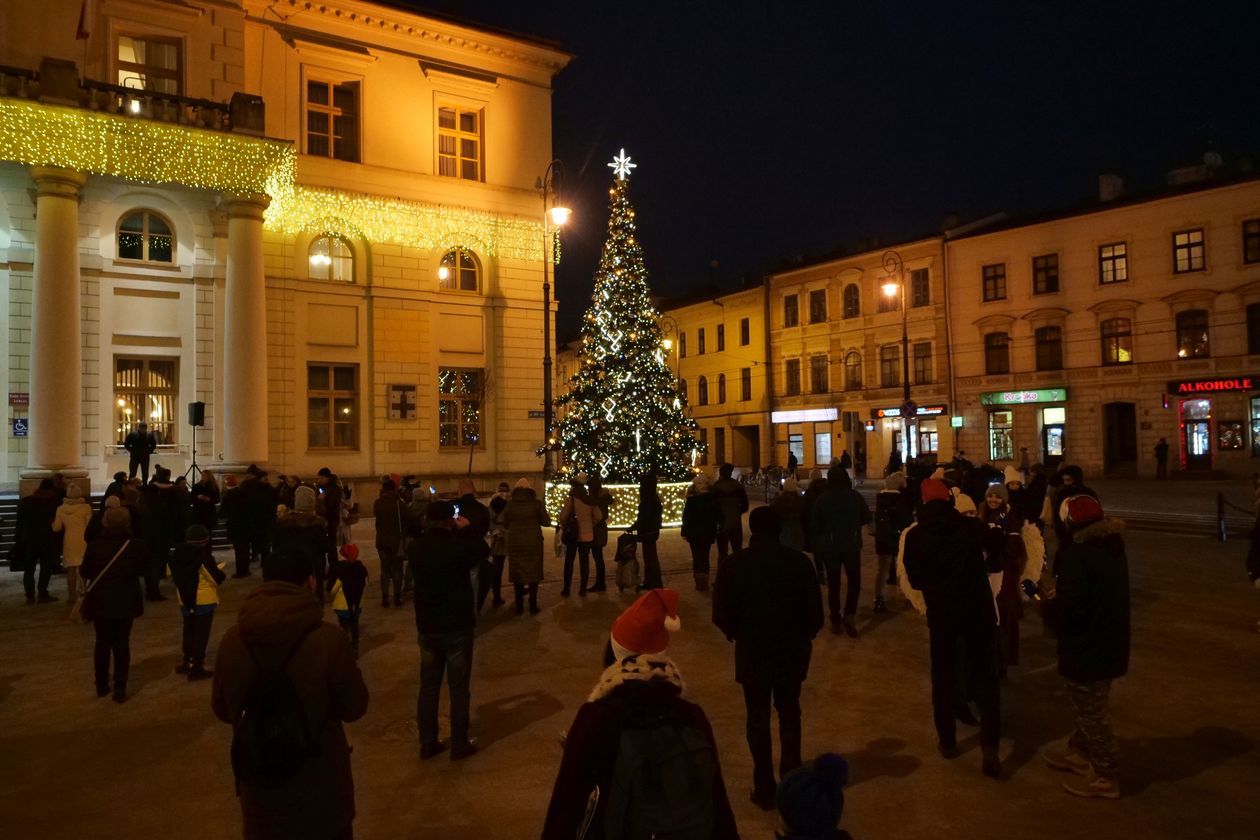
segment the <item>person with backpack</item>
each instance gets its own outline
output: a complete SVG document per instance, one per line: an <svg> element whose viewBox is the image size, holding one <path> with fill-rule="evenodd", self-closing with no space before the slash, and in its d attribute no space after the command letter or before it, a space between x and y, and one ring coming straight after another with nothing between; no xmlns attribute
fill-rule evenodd
<svg viewBox="0 0 1260 840"><path fill-rule="evenodd" d="M905 490L906 478L905 473L895 472L886 477L884 489L877 494L874 516L875 532L875 549L878 561L875 583L874 613L883 613L887 611L884 594L887 587L895 582L893 566L898 550L901 533L910 523L912 518Z"/></svg>
<svg viewBox="0 0 1260 840"><path fill-rule="evenodd" d="M354 785L344 723L360 719L367 710L369 695L348 638L336 627L322 620L322 605L312 596L313 572L311 557L305 552L274 552L262 563L263 583L243 601L236 625L227 630L219 645L212 685L211 708L218 719L233 726L232 761L246 840L265 840L302 837L306 840L337 840L350 837L355 816Z"/></svg>
<svg viewBox="0 0 1260 840"><path fill-rule="evenodd" d="M404 584L403 557L400 550L405 534L405 523L407 516L404 504L398 494L397 487L389 475L381 478L381 489L378 497L373 504L373 513L375 520L375 543L380 563L381 591L381 606L387 609L390 605L390 585L393 584L393 602L395 606L402 606Z"/></svg>
<svg viewBox="0 0 1260 840"><path fill-rule="evenodd" d="M329 573L329 590L332 597L332 608L341 628L349 636L356 658L359 651L360 629L359 621L362 610L362 601L368 577L367 570L360 560L358 546L353 543L347 543L340 548L338 561Z"/></svg>
<svg viewBox="0 0 1260 840"><path fill-rule="evenodd" d="M776 786L773 765L770 719L772 701L778 713L781 755L778 769L782 777L801 765L801 687L808 673L813 640L824 623L821 596L810 560L801 551L780 543L781 521L773 507L759 507L750 514L750 545L728 559L727 567L714 586L713 622L735 646L735 679L743 688L746 713L746 735L754 766L751 800L765 811L774 808Z"/></svg>
<svg viewBox="0 0 1260 840"><path fill-rule="evenodd" d="M721 574L723 564L729 554L739 551L743 546L742 516L749 510L748 497L742 484L733 478L734 465L728 462L719 466L719 479L714 483L712 491L716 497L720 518L719 531L716 538L717 547L718 573Z"/></svg>
<svg viewBox="0 0 1260 840"><path fill-rule="evenodd" d="M668 654L670 632L679 630L677 591L657 588L644 593L614 622L605 653L606 668L585 703L580 707L564 741L564 749L542 833L543 840L670 837L734 840L739 836L724 784L713 730L701 707L683 698L683 678Z"/></svg>
<svg viewBox="0 0 1260 840"><path fill-rule="evenodd" d="M188 526L184 542L175 547L171 562L172 572L183 621L182 644L182 660L175 670L176 674L186 674L190 683L212 676L212 671L204 667L214 614L219 602L218 587L227 577L214 559L211 551L209 531L200 523Z"/></svg>
<svg viewBox="0 0 1260 840"><path fill-rule="evenodd" d="M817 499L811 519L812 534L811 541L815 551L822 553L827 573L828 585L828 603L832 632L836 634L845 633L853 638L857 638L856 617L860 594L860 557L862 541L862 528L872 522L872 516L865 500L852 486L848 473L841 466L829 469L827 487L824 493ZM842 613L840 597L842 569L847 579L848 588Z"/></svg>

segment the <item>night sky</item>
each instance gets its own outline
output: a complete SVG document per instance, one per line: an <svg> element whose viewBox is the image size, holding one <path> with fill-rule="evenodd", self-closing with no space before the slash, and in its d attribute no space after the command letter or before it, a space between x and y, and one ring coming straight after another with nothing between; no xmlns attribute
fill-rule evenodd
<svg viewBox="0 0 1260 840"><path fill-rule="evenodd" d="M1131 192L1158 187L1170 167L1200 163L1206 150L1218 151L1229 165L1243 155L1260 159L1259 4L1243 2L915 2L736 3L692 0L611 4L582 0L396 3L551 40L576 57L554 82L554 152L567 168L566 201L574 210L558 271L559 336L572 335L586 306L607 223L608 162L623 145L636 164L631 195L655 293L683 293L713 282L729 288L795 260L823 255L877 236L882 244L937 232L949 213L969 220L998 210L1019 214L1076 204L1095 195L1097 174L1117 171Z"/></svg>

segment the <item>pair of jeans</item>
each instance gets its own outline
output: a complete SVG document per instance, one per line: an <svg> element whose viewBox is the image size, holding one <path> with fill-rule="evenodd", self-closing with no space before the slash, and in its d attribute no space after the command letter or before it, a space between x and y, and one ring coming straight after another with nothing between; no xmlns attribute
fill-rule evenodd
<svg viewBox="0 0 1260 840"><path fill-rule="evenodd" d="M1112 680L1102 680L1085 683L1077 683L1069 680L1065 683L1076 714L1076 727L1069 739L1069 748L1088 759L1097 775L1115 781L1119 768L1119 756L1118 747L1109 718L1109 694Z"/></svg>
<svg viewBox="0 0 1260 840"><path fill-rule="evenodd" d="M801 680L778 674L744 682L743 687L746 712L746 736L754 766L754 790L761 795L773 796L776 789L773 762L770 716L772 702L778 715L781 752L779 766L780 778L801 765L801 709L800 704Z"/></svg>
<svg viewBox="0 0 1260 840"><path fill-rule="evenodd" d="M467 743L470 723L470 685L473 649L473 630L445 633L419 634L419 644L421 649L420 686L417 708L417 719L421 746L438 743L438 709L442 679L446 675L450 700L451 742L456 746Z"/></svg>
<svg viewBox="0 0 1260 840"><path fill-rule="evenodd" d="M395 600L401 600L404 586L403 558L396 548L391 548L377 543L377 548L380 564L381 595L383 604L390 601L390 586L392 581Z"/></svg>
<svg viewBox="0 0 1260 840"><path fill-rule="evenodd" d="M29 564L23 575L23 582L25 594L28 599L35 597L37 593L41 595L47 595L53 569L56 564L56 557L51 545L39 547L29 559ZM36 568L38 564L38 587L36 583Z"/></svg>
<svg viewBox="0 0 1260 840"><path fill-rule="evenodd" d="M958 677L965 667L968 686L979 708L980 718L980 744L997 748L1000 736L1000 699L996 660L996 627L990 622L979 618L963 621L955 616L928 616L931 670L933 716L940 744L947 747L956 747L956 715L960 701Z"/></svg>
<svg viewBox="0 0 1260 840"><path fill-rule="evenodd" d="M349 637L353 650L357 652L359 648L360 634L360 623L361 607L357 607L351 610L336 610L335 613L340 627Z"/></svg>
<svg viewBox="0 0 1260 840"><path fill-rule="evenodd" d="M483 607L486 597L493 591L493 604L498 605L503 603L501 591L502 582L502 576L507 555L497 555L482 563L479 573L479 586L477 607L479 613Z"/></svg>
<svg viewBox="0 0 1260 840"><path fill-rule="evenodd" d="M716 537L717 551L717 557L720 569L728 555L742 550L743 542L742 526L737 526L733 528L719 531Z"/></svg>
<svg viewBox="0 0 1260 840"><path fill-rule="evenodd" d="M842 616L851 618L856 616L861 587L860 582L860 552L855 548L841 549L830 547L824 557L827 575L829 612L833 619ZM840 609L841 569L847 580L848 589L845 596L843 614Z"/></svg>
<svg viewBox="0 0 1260 840"><path fill-rule="evenodd" d="M598 540L591 545L591 556L593 561L595 573L595 588L603 588L605 585L606 569L603 553L604 546L600 544Z"/></svg>
<svg viewBox="0 0 1260 840"><path fill-rule="evenodd" d="M180 607L183 616L182 649L184 661L200 669L204 664L216 605L203 605L194 607Z"/></svg>
<svg viewBox="0 0 1260 840"><path fill-rule="evenodd" d="M642 589L654 589L663 587L662 573L657 548L658 532L640 536L640 545L642 550L643 564L643 576Z"/></svg>
<svg viewBox="0 0 1260 840"><path fill-rule="evenodd" d="M114 669L113 691L116 696L125 696L130 662L129 638L133 623L132 617L124 619L94 619L95 636L94 661L95 682L98 689L104 691L110 688L110 662L112 657Z"/></svg>
<svg viewBox="0 0 1260 840"><path fill-rule="evenodd" d="M147 484L149 480L150 462L150 458L148 455L140 456L132 455L129 460L129 479L135 479L138 469L141 473L143 483Z"/></svg>
<svg viewBox="0 0 1260 840"><path fill-rule="evenodd" d="M589 575L589 567L590 551L592 546L591 542L566 543L563 580L563 591L567 593L571 588L575 555L579 557L580 588L582 592L586 592Z"/></svg>
<svg viewBox="0 0 1260 840"><path fill-rule="evenodd" d="M713 545L712 541L691 540L689 543L692 559L693 573L697 575L708 575L710 572L710 552Z"/></svg>

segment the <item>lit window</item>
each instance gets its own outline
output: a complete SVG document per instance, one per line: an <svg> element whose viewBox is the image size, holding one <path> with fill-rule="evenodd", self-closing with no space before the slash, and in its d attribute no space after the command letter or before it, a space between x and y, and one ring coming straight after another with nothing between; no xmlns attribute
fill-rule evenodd
<svg viewBox="0 0 1260 840"><path fill-rule="evenodd" d="M117 356L115 360L115 441L120 446L140 422L145 422L159 445L168 445L176 443L179 384L178 379L179 367L178 358Z"/></svg>
<svg viewBox="0 0 1260 840"><path fill-rule="evenodd" d="M816 432L814 436L815 464L822 465L830 465L832 456L831 445L831 432Z"/></svg>
<svg viewBox="0 0 1260 840"><path fill-rule="evenodd" d="M178 95L182 92L181 45L180 39L145 36L119 35L116 44L117 83L120 87L145 90L166 94Z"/></svg>
<svg viewBox="0 0 1260 840"><path fill-rule="evenodd" d="M985 335L984 343L985 359L985 371L987 375L995 375L1006 374L1010 372L1009 355L1009 335L1005 333L990 333Z"/></svg>
<svg viewBox="0 0 1260 840"><path fill-rule="evenodd" d="M919 455L937 454L939 444L938 427L938 421L934 418L925 418L917 421Z"/></svg>
<svg viewBox="0 0 1260 840"><path fill-rule="evenodd" d="M330 234L319 237L312 241L308 252L309 276L311 280L324 280L338 282L354 282L354 256L349 244L340 237Z"/></svg>
<svg viewBox="0 0 1260 840"><path fill-rule="evenodd" d="M1128 281L1127 270L1127 247L1125 243L1113 243L1099 247L1099 284L1108 284Z"/></svg>
<svg viewBox="0 0 1260 840"><path fill-rule="evenodd" d="M444 290L476 293L479 289L479 263L472 252L461 247L449 250L443 256L438 271L439 286ZM685 356L685 341L683 347Z"/></svg>
<svg viewBox="0 0 1260 840"><path fill-rule="evenodd" d="M856 351L850 351L845 358L845 386L846 390L859 390L863 387L862 364L861 355Z"/></svg>
<svg viewBox="0 0 1260 840"><path fill-rule="evenodd" d="M335 83L321 80L308 80L306 88L306 154L352 162L360 162L359 137L359 116L360 84L356 82Z"/></svg>
<svg viewBox="0 0 1260 840"><path fill-rule="evenodd" d="M1179 359L1202 358L1210 355L1209 336L1209 319L1207 310L1188 310L1177 314L1176 321L1177 354Z"/></svg>
<svg viewBox="0 0 1260 840"><path fill-rule="evenodd" d="M308 367L307 397L308 401L308 449L356 449L358 445L358 366L321 363L310 363Z"/></svg>
<svg viewBox="0 0 1260 840"><path fill-rule="evenodd" d="M1012 413L1009 409L989 412L990 451L989 456L991 461L1014 459L1013 423Z"/></svg>
<svg viewBox="0 0 1260 840"><path fill-rule="evenodd" d="M784 298L783 303L783 327L796 327L799 323L799 301L797 295L789 295Z"/></svg>
<svg viewBox="0 0 1260 840"><path fill-rule="evenodd" d="M1131 364L1133 360L1132 351L1132 329L1131 320L1124 318L1116 318L1103 321L1100 327L1102 350L1102 364L1107 366L1114 365Z"/></svg>
<svg viewBox="0 0 1260 840"><path fill-rule="evenodd" d="M1006 298L1006 274L1005 263L982 266L983 290L983 301L989 301L1002 300Z"/></svg>
<svg viewBox="0 0 1260 840"><path fill-rule="evenodd" d="M161 263L173 263L173 237L171 225L164 217L150 211L136 211L124 217L119 224L117 236L117 254L119 259Z"/></svg>
<svg viewBox="0 0 1260 840"><path fill-rule="evenodd" d="M859 287L855 284L850 284L844 288L843 297L843 318L848 319L860 316L860 292Z"/></svg>
<svg viewBox="0 0 1260 840"><path fill-rule="evenodd" d="M1036 370L1041 371L1062 370L1063 363L1062 328L1057 326L1047 326L1036 329L1035 338Z"/></svg>
<svg viewBox="0 0 1260 840"><path fill-rule="evenodd" d="M481 112L449 106L438 107L438 175L476 181L482 180L481 147L482 143L481 124Z"/></svg>
<svg viewBox="0 0 1260 840"><path fill-rule="evenodd" d="M1057 253L1038 256L1033 258L1033 275L1034 283L1033 294L1050 294L1059 292L1059 262Z"/></svg>
<svg viewBox="0 0 1260 840"><path fill-rule="evenodd" d="M448 368L439 370L439 446L444 448L481 446L482 441L482 406L486 398L484 370L480 369Z"/></svg>
<svg viewBox="0 0 1260 840"><path fill-rule="evenodd" d="M1202 228L1173 233L1173 261L1175 273L1184 273L1203 270L1205 266L1205 255L1204 232Z"/></svg>

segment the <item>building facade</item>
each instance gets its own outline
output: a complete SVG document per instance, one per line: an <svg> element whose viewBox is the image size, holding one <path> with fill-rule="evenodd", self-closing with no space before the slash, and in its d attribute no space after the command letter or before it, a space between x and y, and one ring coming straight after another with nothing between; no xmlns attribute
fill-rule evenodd
<svg viewBox="0 0 1260 840"><path fill-rule="evenodd" d="M0 321L9 352L10 431L0 483L8 486L57 471L89 477L94 485L128 464L122 438L144 419L159 439L156 460L180 474L192 463L194 432L198 465L232 470L251 463L305 476L324 465L349 478L400 472L442 477L540 473L541 424L526 419L541 407L543 227L535 180L551 159L551 83L570 57L550 45L356 0L320 3L225 0L197 5L159 0L100 0L91 19L79 22L80 2L57 0L13 5L0 38ZM205 403L205 426L189 426L188 404Z"/></svg>

